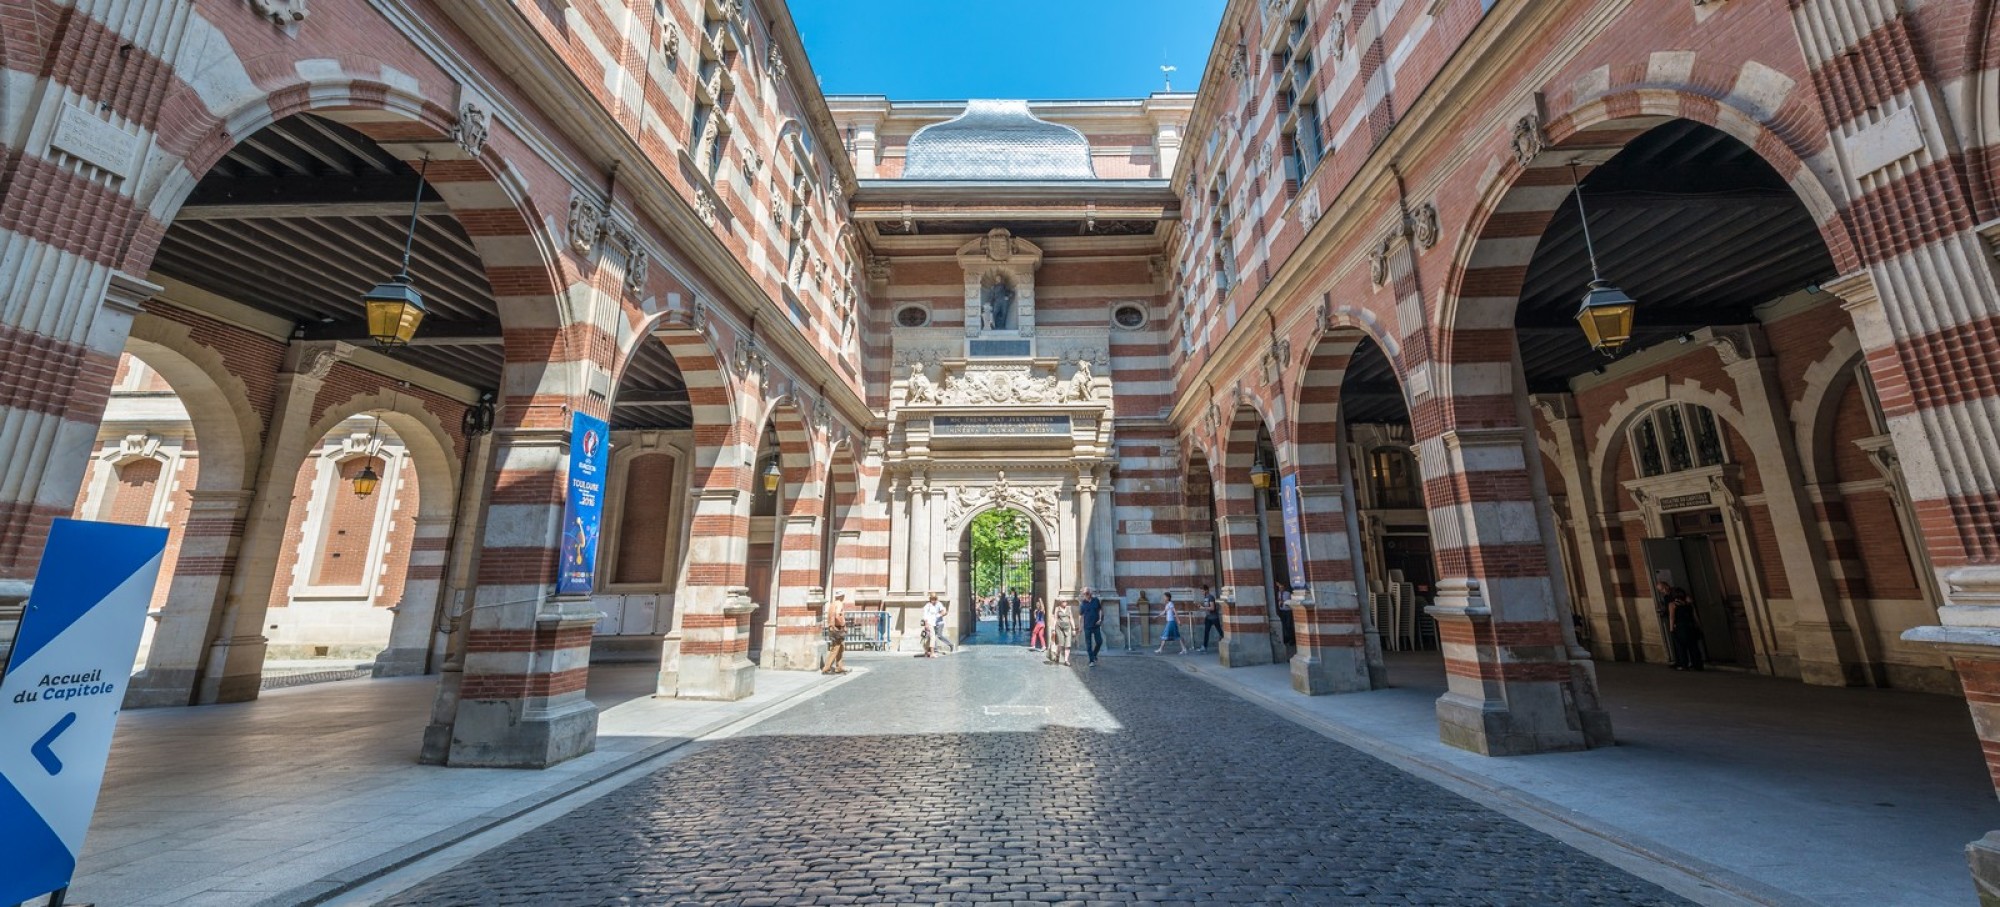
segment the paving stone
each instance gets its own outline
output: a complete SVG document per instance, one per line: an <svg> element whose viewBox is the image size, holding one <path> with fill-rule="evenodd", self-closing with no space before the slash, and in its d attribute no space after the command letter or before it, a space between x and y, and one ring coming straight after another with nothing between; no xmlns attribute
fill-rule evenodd
<svg viewBox="0 0 2000 907"><path fill-rule="evenodd" d="M392 905L607 903L1162 903L1653 905L1686 903L1671 894L1529 828L1145 658L1110 658L1094 670L1048 671L1016 649L970 647L950 660L869 659L866 674L597 800L385 902ZM1048 704L1047 713L987 712L984 705Z"/></svg>

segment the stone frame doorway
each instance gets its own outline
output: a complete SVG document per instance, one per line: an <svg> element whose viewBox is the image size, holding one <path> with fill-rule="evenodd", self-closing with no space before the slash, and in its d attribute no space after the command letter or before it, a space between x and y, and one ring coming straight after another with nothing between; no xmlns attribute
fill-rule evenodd
<svg viewBox="0 0 2000 907"><path fill-rule="evenodd" d="M1052 602L1054 560L1050 559L1044 530L1033 516L1024 510L1012 507L996 507L984 512L1012 511L1029 530L1028 564L1030 577L1029 586L1024 592L1024 610L1037 596L1047 604ZM979 619L974 596L973 580L975 565L972 550L972 529L977 516L965 520L958 531L956 592L958 636L962 639L976 631Z"/></svg>

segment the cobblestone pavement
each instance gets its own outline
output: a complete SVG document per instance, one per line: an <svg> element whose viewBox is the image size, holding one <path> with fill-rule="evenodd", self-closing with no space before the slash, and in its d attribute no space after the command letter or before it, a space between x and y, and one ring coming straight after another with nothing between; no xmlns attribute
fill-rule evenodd
<svg viewBox="0 0 2000 907"><path fill-rule="evenodd" d="M1108 658L1097 668L1053 668L1017 647L975 646L946 659L851 658L868 672L389 900L406 905L737 904L1164 902L1583 905L1685 903L1670 893L1520 824L1281 719L1175 670L1171 658Z"/></svg>

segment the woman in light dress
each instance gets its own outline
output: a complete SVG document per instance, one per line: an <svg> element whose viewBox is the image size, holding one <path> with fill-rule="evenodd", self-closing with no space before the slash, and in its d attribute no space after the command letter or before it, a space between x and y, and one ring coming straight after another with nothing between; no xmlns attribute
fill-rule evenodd
<svg viewBox="0 0 2000 907"><path fill-rule="evenodd" d="M1053 615L1050 643L1051 651L1055 657L1048 663L1069 666L1077 628L1072 608L1065 605L1057 605Z"/></svg>

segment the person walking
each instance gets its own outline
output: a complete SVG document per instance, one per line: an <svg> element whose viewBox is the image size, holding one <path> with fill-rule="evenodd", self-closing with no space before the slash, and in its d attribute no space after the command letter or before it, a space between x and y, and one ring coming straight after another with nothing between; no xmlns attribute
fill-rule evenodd
<svg viewBox="0 0 2000 907"><path fill-rule="evenodd" d="M1069 608L1059 606L1053 614L1050 646L1054 658L1048 663L1070 666L1076 633L1076 621Z"/></svg>
<svg viewBox="0 0 2000 907"><path fill-rule="evenodd" d="M921 634L923 642L923 658L937 658L937 637L942 625L944 609L937 599L937 595L934 591L929 596L921 615Z"/></svg>
<svg viewBox="0 0 2000 907"><path fill-rule="evenodd" d="M1094 667L1103 646L1102 623L1102 603L1090 587L1085 587L1078 607L1088 658L1088 666Z"/></svg>
<svg viewBox="0 0 2000 907"><path fill-rule="evenodd" d="M1179 644L1179 654L1184 655L1188 652L1177 618L1177 611L1170 592L1163 595L1162 613L1165 623L1163 635L1155 654L1164 654L1164 647L1170 641Z"/></svg>
<svg viewBox="0 0 2000 907"><path fill-rule="evenodd" d="M949 610L941 603L937 602L936 593L932 592L930 598L931 603L937 606L936 613L933 623L938 644L950 653L955 654L956 646L952 636L946 632L946 618Z"/></svg>
<svg viewBox="0 0 2000 907"><path fill-rule="evenodd" d="M1666 572L1662 571L1656 576L1655 591L1656 612L1670 664L1679 669L1687 661L1673 632L1670 614L1677 587L1672 586L1666 577Z"/></svg>
<svg viewBox="0 0 2000 907"><path fill-rule="evenodd" d="M1212 629L1218 640L1224 636L1218 599L1207 584L1201 585L1204 613L1202 641L1196 652L1205 652L1209 644L1209 635Z"/></svg>
<svg viewBox="0 0 2000 907"><path fill-rule="evenodd" d="M1029 640L1029 651L1040 651L1047 648L1047 629L1046 622L1047 616L1041 601L1038 596L1033 601L1030 617L1032 624Z"/></svg>
<svg viewBox="0 0 2000 907"><path fill-rule="evenodd" d="M1671 592L1668 615L1677 657L1675 670L1704 671L1705 665L1702 649L1703 637L1691 596L1685 589L1676 587Z"/></svg>
<svg viewBox="0 0 2000 907"><path fill-rule="evenodd" d="M846 603L844 592L836 592L828 607L826 632L828 643L828 650L825 665L822 670L822 674L844 674L849 672L843 664L848 622L844 614Z"/></svg>

